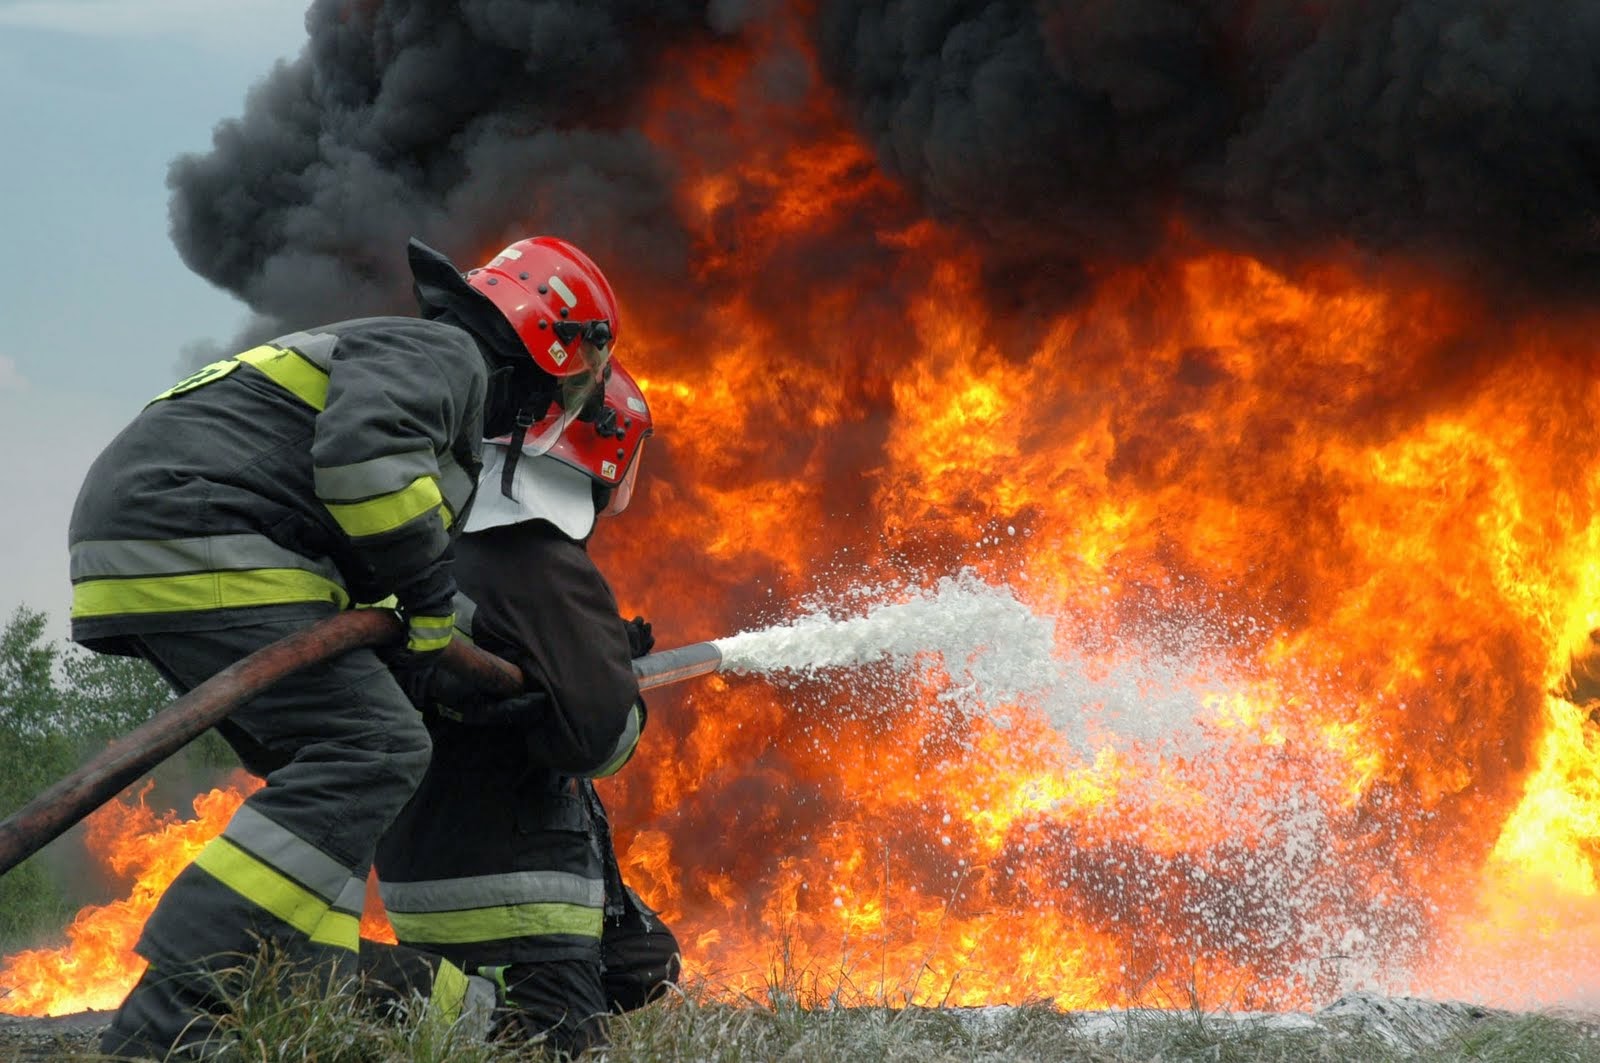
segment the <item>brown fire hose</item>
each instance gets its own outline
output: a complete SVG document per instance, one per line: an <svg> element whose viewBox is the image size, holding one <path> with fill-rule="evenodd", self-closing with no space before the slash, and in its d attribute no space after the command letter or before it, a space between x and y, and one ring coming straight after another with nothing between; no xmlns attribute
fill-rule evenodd
<svg viewBox="0 0 1600 1063"><path fill-rule="evenodd" d="M30 801L0 824L0 876L5 874L243 704L289 674L356 649L399 640L403 625L392 611L372 609L345 611L267 646L214 675ZM445 651L441 667L491 696L511 696L523 690L523 675L516 666L458 638ZM652 654L633 661L641 690L666 685L718 670L722 655L714 643L704 642Z"/></svg>

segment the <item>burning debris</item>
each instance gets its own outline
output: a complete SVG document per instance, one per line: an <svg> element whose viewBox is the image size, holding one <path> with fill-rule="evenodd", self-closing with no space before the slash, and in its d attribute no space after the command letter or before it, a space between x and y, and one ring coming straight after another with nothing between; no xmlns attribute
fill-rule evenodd
<svg viewBox="0 0 1600 1063"><path fill-rule="evenodd" d="M980 713L950 712L948 677L878 664L785 684L731 675L655 700L640 757L606 790L627 875L678 930L690 968L736 993L762 986L778 951L818 972L817 995L984 1004L1046 997L1072 1009L1141 1004L1303 1008L1363 987L1522 1006L1592 993L1597 901L1592 707L1555 694L1600 619L1600 428L1593 417L1597 319L1565 298L1596 278L1596 99L1584 71L1600 42L1600 5L1174 5L594 4L316 0L304 53L272 70L209 152L172 167L174 232L188 263L271 319L313 319L405 308L403 240L415 234L471 261L514 234L561 231L617 266L633 365L662 427L631 532L598 544L626 607L678 644L794 618L795 602L965 569L1054 624L1054 665L1077 678L1041 708L997 698Z"/></svg>

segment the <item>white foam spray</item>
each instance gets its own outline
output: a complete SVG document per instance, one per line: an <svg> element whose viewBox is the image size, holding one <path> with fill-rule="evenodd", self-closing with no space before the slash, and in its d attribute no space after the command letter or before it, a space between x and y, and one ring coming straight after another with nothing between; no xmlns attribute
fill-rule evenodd
<svg viewBox="0 0 1600 1063"><path fill-rule="evenodd" d="M722 671L747 674L789 673L799 678L812 678L824 670L883 663L904 668L943 667L950 681L941 697L973 710L1039 697L1053 685L1057 667L1054 659L1055 621L1032 612L1008 586L988 584L968 569L926 587L856 589L853 596L873 601L862 615L846 616L837 605L813 605L812 610L791 623L743 633L714 641L723 656Z"/></svg>
<svg viewBox="0 0 1600 1063"><path fill-rule="evenodd" d="M1021 705L1042 715L1080 756L1091 757L1100 750L1138 745L1182 753L1211 741L1195 728L1210 716L1195 678L1204 674L1226 685L1226 637L1214 624L1192 616L1152 615L1142 631L1107 642L1104 632L1094 639L1078 629L1084 618L1043 613L1023 601L1011 585L987 582L974 570L964 569L930 583L890 585L857 584L833 598L816 597L801 603L802 615L793 621L713 640L723 657L721 671L803 681L827 677L830 683L859 688L857 702L882 704L880 688L842 673L868 665L886 666L904 675L925 677L940 669L936 699L966 714L995 717L997 709Z"/></svg>
<svg viewBox="0 0 1600 1063"><path fill-rule="evenodd" d="M766 675L779 684L822 680L831 713L924 713L930 693L946 709L1008 729L1019 713L1050 723L1050 733L1030 732L1028 755L1036 780L1020 790L997 787L995 800L1024 801L1036 819L1014 843L1027 850L1031 833L1054 822L1120 838L1146 856L1153 883L1151 924L1190 934L1198 926L1222 939L1248 932L1297 959L1307 979L1338 978L1346 987L1370 987L1406 973L1394 969L1420 928L1406 908L1348 887L1337 794L1328 795L1316 749L1286 753L1269 728L1243 724L1229 707L1235 698L1260 699L1248 654L1272 634L1270 620L1230 618L1160 604L1098 617L1090 607L1028 605L1028 575L1015 576L1018 591L965 570L918 586L856 586L828 601L807 600L795 621L718 640L725 672ZM1166 854L1192 806L1205 824L1241 824L1237 837L1200 833L1172 871ZM1281 661L1276 676L1301 696L1317 696L1314 684L1294 681ZM1158 880L1187 876L1201 885L1161 895ZM1082 786L1037 787L1045 775ZM790 711L805 711L807 698L787 700ZM1062 856L1063 882L1073 874L1071 859ZM1339 971L1330 977L1328 956L1338 956Z"/></svg>

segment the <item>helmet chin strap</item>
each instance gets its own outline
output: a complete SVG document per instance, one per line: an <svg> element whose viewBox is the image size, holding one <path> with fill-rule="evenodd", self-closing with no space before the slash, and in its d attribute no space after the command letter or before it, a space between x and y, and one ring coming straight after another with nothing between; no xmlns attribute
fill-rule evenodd
<svg viewBox="0 0 1600 1063"><path fill-rule="evenodd" d="M511 434L509 447L503 462L501 480L501 492L504 497L515 500L512 489L516 465L522 454L522 446L529 427L533 424L534 419L529 409L525 407L517 412Z"/></svg>
<svg viewBox="0 0 1600 1063"><path fill-rule="evenodd" d="M515 499L512 490L516 465L523 453L522 448L530 427L547 413L553 401L548 393L538 392L525 398L516 411L510 431L509 449L504 462L501 479L501 493L509 499Z"/></svg>

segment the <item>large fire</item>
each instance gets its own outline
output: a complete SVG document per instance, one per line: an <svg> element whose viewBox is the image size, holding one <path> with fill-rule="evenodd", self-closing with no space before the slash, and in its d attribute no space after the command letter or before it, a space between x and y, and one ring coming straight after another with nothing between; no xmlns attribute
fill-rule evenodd
<svg viewBox="0 0 1600 1063"><path fill-rule="evenodd" d="M801 597L970 569L1055 620L1060 680L1044 700L952 713L935 677L879 671L785 683L725 675L654 695L642 753L607 789L626 875L677 929L689 969L732 995L781 986L809 1001L1308 1008L1357 985L1519 1006L1592 993L1600 924L1595 861L1600 815L1589 633L1600 625L1600 448L1595 315L1558 307L1499 306L1413 266L1354 264L1334 247L1318 262L1273 263L1215 247L1175 222L1163 252L1137 264L1104 263L1055 300L1036 296L1042 279L996 277L959 231L929 218L876 164L816 83L784 103L751 86L770 74L747 39L685 53L645 102L639 125L681 168L679 209L697 231L696 275L629 292L625 359L644 381L659 425L635 507L595 540L628 611L649 615L666 646L777 621ZM26 1014L111 1006L138 974L128 947L156 892L230 808L181 837L113 804L90 833L163 848L127 902L84 913L63 950L8 959L4 1010ZM806 49L774 27L765 47L805 70ZM795 263L829 255L828 281L794 287Z"/></svg>

